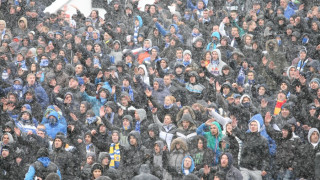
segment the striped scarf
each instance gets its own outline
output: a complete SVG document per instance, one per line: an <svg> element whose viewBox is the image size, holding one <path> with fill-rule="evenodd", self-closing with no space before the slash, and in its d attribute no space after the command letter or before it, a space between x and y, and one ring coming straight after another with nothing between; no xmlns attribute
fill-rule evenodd
<svg viewBox="0 0 320 180"><path fill-rule="evenodd" d="M110 153L111 161L109 167L116 168L118 168L120 163L120 151L119 144L121 143L114 144L113 142L110 146L109 155Z"/></svg>
<svg viewBox="0 0 320 180"><path fill-rule="evenodd" d="M135 26L137 27L134 27L134 36L133 34L134 39L134 43L137 44L138 42L138 38L137 40L139 31L139 26Z"/></svg>

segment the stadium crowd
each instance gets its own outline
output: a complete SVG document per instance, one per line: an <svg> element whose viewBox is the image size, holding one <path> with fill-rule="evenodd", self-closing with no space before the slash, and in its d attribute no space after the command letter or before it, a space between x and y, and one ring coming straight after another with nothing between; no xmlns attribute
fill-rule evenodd
<svg viewBox="0 0 320 180"><path fill-rule="evenodd" d="M94 0L95 5L105 9L107 13L101 14L93 9L87 18L73 5L78 12L69 17L63 9L51 14L43 12L54 0L0 0L0 122L1 130L0 153L0 179L13 180L56 180L133 179L198 180L297 180L320 180L320 61L320 1L314 0L157 0L152 4L147 4L143 10L138 8L139 0Z"/></svg>

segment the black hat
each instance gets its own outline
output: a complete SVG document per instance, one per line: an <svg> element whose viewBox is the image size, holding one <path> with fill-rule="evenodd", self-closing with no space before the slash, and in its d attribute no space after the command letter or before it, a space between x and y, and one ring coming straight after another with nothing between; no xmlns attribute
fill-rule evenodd
<svg viewBox="0 0 320 180"><path fill-rule="evenodd" d="M44 147L43 147L39 149L36 155L37 158L44 157L48 157L49 155L48 149Z"/></svg>

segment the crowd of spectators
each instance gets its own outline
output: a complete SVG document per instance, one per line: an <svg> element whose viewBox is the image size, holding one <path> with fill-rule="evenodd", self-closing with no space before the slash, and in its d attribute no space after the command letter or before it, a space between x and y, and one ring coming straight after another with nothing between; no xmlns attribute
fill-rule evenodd
<svg viewBox="0 0 320 180"><path fill-rule="evenodd" d="M93 9L87 18L74 4L77 13L69 17L63 9L51 14L43 11L52 4L53 0L0 0L0 126L1 130L0 153L0 179L14 180L53 179L73 180L116 179L214 180L294 180L298 179L315 180L320 178L320 61L320 0L157 0L152 4L147 4L143 10L138 8L139 0L95 0L94 4L107 11L104 15Z"/></svg>

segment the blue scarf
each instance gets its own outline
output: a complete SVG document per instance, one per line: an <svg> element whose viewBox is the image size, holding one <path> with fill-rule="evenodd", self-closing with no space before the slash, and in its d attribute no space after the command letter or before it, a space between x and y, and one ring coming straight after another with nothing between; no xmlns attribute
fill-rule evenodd
<svg viewBox="0 0 320 180"><path fill-rule="evenodd" d="M305 66L308 62L308 59L304 61L302 65L302 60L299 60L297 67L297 68L300 72L303 71L303 70Z"/></svg>
<svg viewBox="0 0 320 180"><path fill-rule="evenodd" d="M139 30L139 26L135 27L134 28L134 33L133 36L135 45L136 44L138 43L138 39L137 41Z"/></svg>
<svg viewBox="0 0 320 180"><path fill-rule="evenodd" d="M191 62L189 61L183 61L183 64L185 67L191 64Z"/></svg>
<svg viewBox="0 0 320 180"><path fill-rule="evenodd" d="M219 60L211 60L211 64L217 66L219 65Z"/></svg>
<svg viewBox="0 0 320 180"><path fill-rule="evenodd" d="M134 97L133 88L132 90L131 86L126 87L128 88L122 87L122 92L128 90L129 98L130 96L131 101L134 101Z"/></svg>
<svg viewBox="0 0 320 180"><path fill-rule="evenodd" d="M164 106L165 109L169 109L174 105L172 104L168 105L164 105Z"/></svg>
<svg viewBox="0 0 320 180"><path fill-rule="evenodd" d="M87 117L86 119L89 125L97 121L97 118L95 117Z"/></svg>
<svg viewBox="0 0 320 180"><path fill-rule="evenodd" d="M109 119L110 123L113 124L114 118L114 114L115 114L113 111L109 117L108 114L105 115L106 119Z"/></svg>
<svg viewBox="0 0 320 180"><path fill-rule="evenodd" d="M100 98L101 103L103 104L108 100L106 98Z"/></svg>
<svg viewBox="0 0 320 180"><path fill-rule="evenodd" d="M140 130L140 121L136 121L135 131L139 131L137 132L141 133Z"/></svg>
<svg viewBox="0 0 320 180"><path fill-rule="evenodd" d="M200 35L200 33L196 33L192 32L192 37L196 37Z"/></svg>
<svg viewBox="0 0 320 180"><path fill-rule="evenodd" d="M255 80L248 80L248 83L251 85L255 83Z"/></svg>
<svg viewBox="0 0 320 180"><path fill-rule="evenodd" d="M41 59L40 63L40 67L47 67L49 64L49 60L47 59Z"/></svg>

